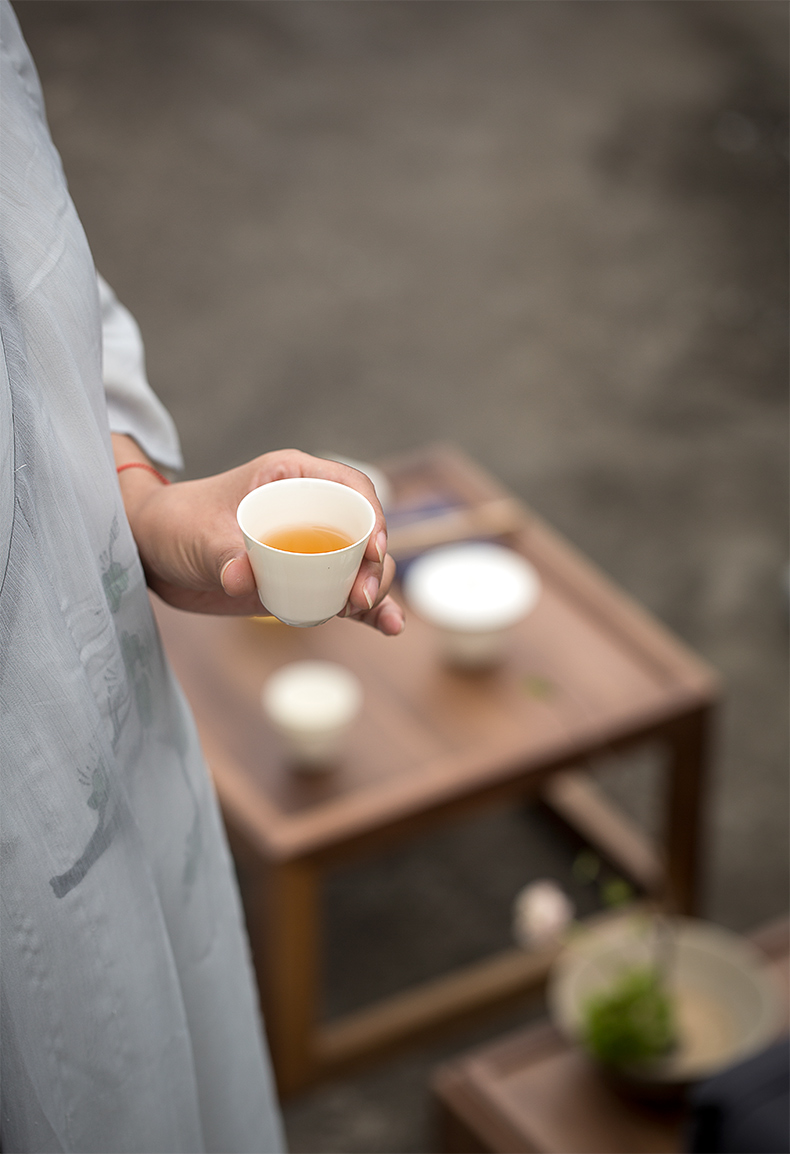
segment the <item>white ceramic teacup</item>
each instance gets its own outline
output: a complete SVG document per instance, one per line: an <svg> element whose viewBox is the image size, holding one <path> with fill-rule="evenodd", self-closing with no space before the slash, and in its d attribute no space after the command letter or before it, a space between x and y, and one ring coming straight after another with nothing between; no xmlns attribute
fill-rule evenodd
<svg viewBox="0 0 790 1160"><path fill-rule="evenodd" d="M351 724L358 714L363 700L362 686L357 677L344 667L331 662L305 661L288 664L276 671L263 687L261 697L264 710L280 736L288 759L293 766L306 771L320 771L337 762L341 755L344 740Z"/></svg>
<svg viewBox="0 0 790 1160"><path fill-rule="evenodd" d="M257 488L244 497L237 510L237 520L242 532L261 601L269 613L291 626L308 627L323 623L342 610L346 604L376 520L374 508L360 492L334 481L300 477L274 481ZM283 528L298 525L317 525L332 528L348 537L352 541L349 546L331 552L311 553L291 552L272 547L262 542L266 536Z"/></svg>
<svg viewBox="0 0 790 1160"><path fill-rule="evenodd" d="M536 572L519 554L497 544L485 543L461 543L438 548L428 552L415 562L406 573L403 590L411 607L438 630L441 652L448 663L466 668L481 668L497 663L503 654L508 632L532 610L540 595L540 582Z"/></svg>

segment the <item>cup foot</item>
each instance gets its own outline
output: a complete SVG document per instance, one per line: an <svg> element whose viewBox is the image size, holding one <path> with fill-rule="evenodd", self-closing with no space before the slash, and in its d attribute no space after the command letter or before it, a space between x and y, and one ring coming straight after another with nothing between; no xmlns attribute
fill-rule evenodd
<svg viewBox="0 0 790 1160"><path fill-rule="evenodd" d="M281 617L276 618L282 623L292 627L302 628L311 627L316 627L327 622L334 617L330 616L321 619L309 621L297 621L287 620Z"/></svg>

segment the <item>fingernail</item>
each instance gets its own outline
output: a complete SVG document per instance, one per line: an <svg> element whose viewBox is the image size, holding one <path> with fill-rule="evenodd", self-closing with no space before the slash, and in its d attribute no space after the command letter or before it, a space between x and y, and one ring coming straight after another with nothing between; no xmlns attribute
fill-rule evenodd
<svg viewBox="0 0 790 1160"><path fill-rule="evenodd" d="M372 608L379 588L379 582L374 577L370 577L363 587L363 594L370 610Z"/></svg>
<svg viewBox="0 0 790 1160"><path fill-rule="evenodd" d="M235 561L235 558L226 562L224 566L222 567L220 575L220 581L223 588L225 591L224 577L228 567Z"/></svg>
<svg viewBox="0 0 790 1160"><path fill-rule="evenodd" d="M351 611L351 601L349 600L341 611L336 615L341 618L342 618L347 616Z"/></svg>
<svg viewBox="0 0 790 1160"><path fill-rule="evenodd" d="M386 554L387 544L387 535L383 530L378 533L375 544L378 557L380 563L383 563Z"/></svg>

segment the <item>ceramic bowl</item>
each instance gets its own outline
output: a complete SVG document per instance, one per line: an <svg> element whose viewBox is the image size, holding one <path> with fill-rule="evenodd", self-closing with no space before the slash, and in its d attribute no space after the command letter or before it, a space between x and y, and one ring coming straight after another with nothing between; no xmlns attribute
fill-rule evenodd
<svg viewBox="0 0 790 1160"><path fill-rule="evenodd" d="M781 1031L782 1009L777 989L760 953L746 940L722 928L696 919L676 918L666 921L669 931L669 951L666 956L668 986L679 1030L679 1043L672 1052L653 1063L629 1069L620 1075L646 1087L695 1083L765 1048ZM556 962L549 981L548 1002L555 1023L570 1040L582 1043L584 1010L590 997L610 987L620 972L628 966L646 965L655 953L656 941L653 920L633 914L595 923L571 940Z"/></svg>

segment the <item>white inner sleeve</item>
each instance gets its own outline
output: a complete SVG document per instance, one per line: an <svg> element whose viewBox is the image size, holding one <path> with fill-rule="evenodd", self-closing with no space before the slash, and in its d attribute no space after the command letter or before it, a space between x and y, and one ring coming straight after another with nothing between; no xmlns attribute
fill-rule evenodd
<svg viewBox="0 0 790 1160"><path fill-rule="evenodd" d="M101 310L103 349L102 370L110 427L113 432L131 436L151 459L160 466L176 471L184 468L178 435L172 417L150 387L146 375L144 349L139 327L131 314L118 300L107 282L97 274Z"/></svg>

